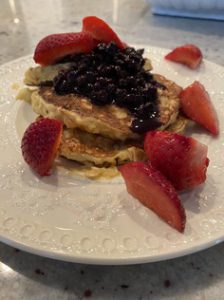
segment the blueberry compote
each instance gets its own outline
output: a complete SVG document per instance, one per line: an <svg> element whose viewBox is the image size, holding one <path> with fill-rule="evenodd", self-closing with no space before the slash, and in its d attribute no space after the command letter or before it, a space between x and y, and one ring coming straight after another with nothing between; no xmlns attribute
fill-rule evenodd
<svg viewBox="0 0 224 300"><path fill-rule="evenodd" d="M54 79L53 84L56 94L63 95L70 93L86 96L96 105L100 105L115 104L120 107L124 107L130 111L134 117L133 121L131 125L131 130L138 133L142 133L156 128L160 126L158 119L159 114L157 96L157 88L159 83L154 80L152 75L149 71L145 71L143 67L145 62L143 55L144 49L136 50L130 47L121 50L113 43L107 44L101 43L90 53L71 55L63 58L60 62L72 62L72 66L69 70L61 71Z"/></svg>

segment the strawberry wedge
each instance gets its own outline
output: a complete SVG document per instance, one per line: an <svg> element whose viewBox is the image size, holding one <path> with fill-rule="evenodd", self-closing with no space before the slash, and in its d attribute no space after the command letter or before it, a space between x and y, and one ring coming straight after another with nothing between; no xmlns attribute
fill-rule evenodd
<svg viewBox="0 0 224 300"><path fill-rule="evenodd" d="M192 69L196 69L200 64L202 60L202 53L200 49L196 46L192 44L187 44L179 47L177 47L165 56L165 59L169 60L174 62L183 64Z"/></svg>
<svg viewBox="0 0 224 300"><path fill-rule="evenodd" d="M178 190L192 189L206 181L206 173L209 162L207 155L207 146L190 137L188 137L175 133L163 131L149 131L146 135L144 143L144 149L153 167L160 171L173 185Z"/></svg>
<svg viewBox="0 0 224 300"><path fill-rule="evenodd" d="M122 49L126 48L125 44L122 42L118 36L106 22L99 18L95 16L88 16L83 19L83 24L82 31L91 34L93 38L101 42L108 43L113 42L121 49Z"/></svg>
<svg viewBox="0 0 224 300"><path fill-rule="evenodd" d="M37 173L41 176L49 175L49 172L52 166L58 150L60 144L62 132L62 124L59 120L44 118L32 123L31 123L25 132L23 136L21 145L22 153L24 159L29 166Z"/></svg>
<svg viewBox="0 0 224 300"><path fill-rule="evenodd" d="M85 53L91 52L95 47L97 45L95 40L93 39L91 35L86 32L81 32L77 33L67 33L55 34L49 35L44 38L37 44L34 55L34 61L39 64L44 65L49 65L53 64L63 57L70 54Z"/></svg>
<svg viewBox="0 0 224 300"><path fill-rule="evenodd" d="M214 135L219 135L219 125L217 115L209 95L202 84L196 80L194 83L183 90L180 95L181 104L181 108L185 115L209 131Z"/></svg>
<svg viewBox="0 0 224 300"><path fill-rule="evenodd" d="M128 163L120 167L119 169L125 181L128 193L129 193L136 198L144 205L156 213L157 215L171 226L180 232L183 232L185 228L186 217L184 208L183 207L174 188L171 184L160 172L155 169L149 164L141 162L131 162L133 163Z"/></svg>

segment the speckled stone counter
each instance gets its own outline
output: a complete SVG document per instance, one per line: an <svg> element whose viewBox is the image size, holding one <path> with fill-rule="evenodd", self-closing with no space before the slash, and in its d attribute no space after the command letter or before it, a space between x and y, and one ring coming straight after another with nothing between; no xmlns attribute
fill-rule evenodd
<svg viewBox="0 0 224 300"><path fill-rule="evenodd" d="M207 250L184 257L162 262L130 266L93 266L60 262L26 253L0 243L0 299L61 299L145 299L224 299L223 289L224 285L224 245L220 244ZM97 15L103 18L111 24L127 43L149 44L161 47L172 48L176 45L186 43L195 43L200 47L206 58L224 66L224 23L211 21L152 16L149 7L143 0L116 0L112 1L100 0L57 0L53 1L47 0L32 1L28 0L1 0L0 19L0 64L10 61L18 57L32 53L37 41L45 35L55 32L75 31L79 30L82 17L86 15Z"/></svg>

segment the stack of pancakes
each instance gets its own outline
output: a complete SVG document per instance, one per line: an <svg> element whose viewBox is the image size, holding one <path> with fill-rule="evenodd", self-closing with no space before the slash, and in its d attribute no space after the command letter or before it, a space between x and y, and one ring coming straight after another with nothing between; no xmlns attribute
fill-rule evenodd
<svg viewBox="0 0 224 300"><path fill-rule="evenodd" d="M52 85L52 81L59 71L68 69L71 63L64 63L45 67L39 66L28 69L25 74L24 83L29 86L21 90L18 95L18 99L22 99L31 104L32 108L39 116L53 118L63 121L64 127L63 133L59 154L65 158L79 162L85 165L93 165L101 167L106 167L119 165L129 161L142 161L146 159L143 149L143 142L144 136L133 132L130 127L134 117L127 109L119 107L113 104L102 106L95 105L87 98L73 94L61 95L56 94ZM160 75L153 75L154 79L163 85L157 87L159 115L160 130L166 129L178 132L182 131L186 125L186 121L179 113L179 95L181 88L173 82ZM146 66L149 72L151 68L148 60ZM165 89L161 87L165 85Z"/></svg>

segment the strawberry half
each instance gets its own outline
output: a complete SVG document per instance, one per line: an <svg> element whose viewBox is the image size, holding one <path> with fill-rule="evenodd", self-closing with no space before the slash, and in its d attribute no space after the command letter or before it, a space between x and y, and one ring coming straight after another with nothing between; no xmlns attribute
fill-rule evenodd
<svg viewBox="0 0 224 300"><path fill-rule="evenodd" d="M44 118L32 123L31 123L24 133L22 140L21 146L23 158L30 167L41 176L49 175L49 172L57 153L60 144L62 132L62 124L59 120Z"/></svg>
<svg viewBox="0 0 224 300"><path fill-rule="evenodd" d="M213 134L218 136L219 132L219 127L217 115L210 98L209 95L202 84L196 80L194 83L183 90L180 95L181 107L182 111L186 114L186 116L193 120L197 123L201 125Z"/></svg>
<svg viewBox="0 0 224 300"><path fill-rule="evenodd" d="M209 162L207 155L207 146L190 137L183 136L178 134L164 131L151 131L146 134L144 146L145 151L153 167L159 170L174 186L177 190L181 190L193 188L204 182L206 179L206 173Z"/></svg>
<svg viewBox="0 0 224 300"><path fill-rule="evenodd" d="M174 188L171 184L160 172L155 169L149 164L141 162L131 162L133 163L128 163L120 167L119 169L125 181L128 193L129 193L147 207L155 212L157 215L171 226L181 232L183 232L185 227L186 218L185 211L178 197L177 193Z"/></svg>
<svg viewBox="0 0 224 300"><path fill-rule="evenodd" d="M196 46L192 44L187 44L176 48L166 55L165 58L168 60L186 65L187 66L192 69L196 69L200 64L202 60L202 53L200 49Z"/></svg>
<svg viewBox="0 0 224 300"><path fill-rule="evenodd" d="M83 19L83 26L82 30L83 32L87 32L92 35L93 38L101 42L108 43L113 42L121 49L122 49L126 48L125 43L122 42L118 36L106 22L99 18L95 16L88 16Z"/></svg>
<svg viewBox="0 0 224 300"><path fill-rule="evenodd" d="M96 45L96 41L92 37L91 35L86 32L81 32L77 33L65 33L48 35L40 41L36 47L34 55L34 61L39 64L44 65L48 65L52 64L56 62L61 58L67 55L71 54L82 53L86 53L90 52L94 49Z"/></svg>

